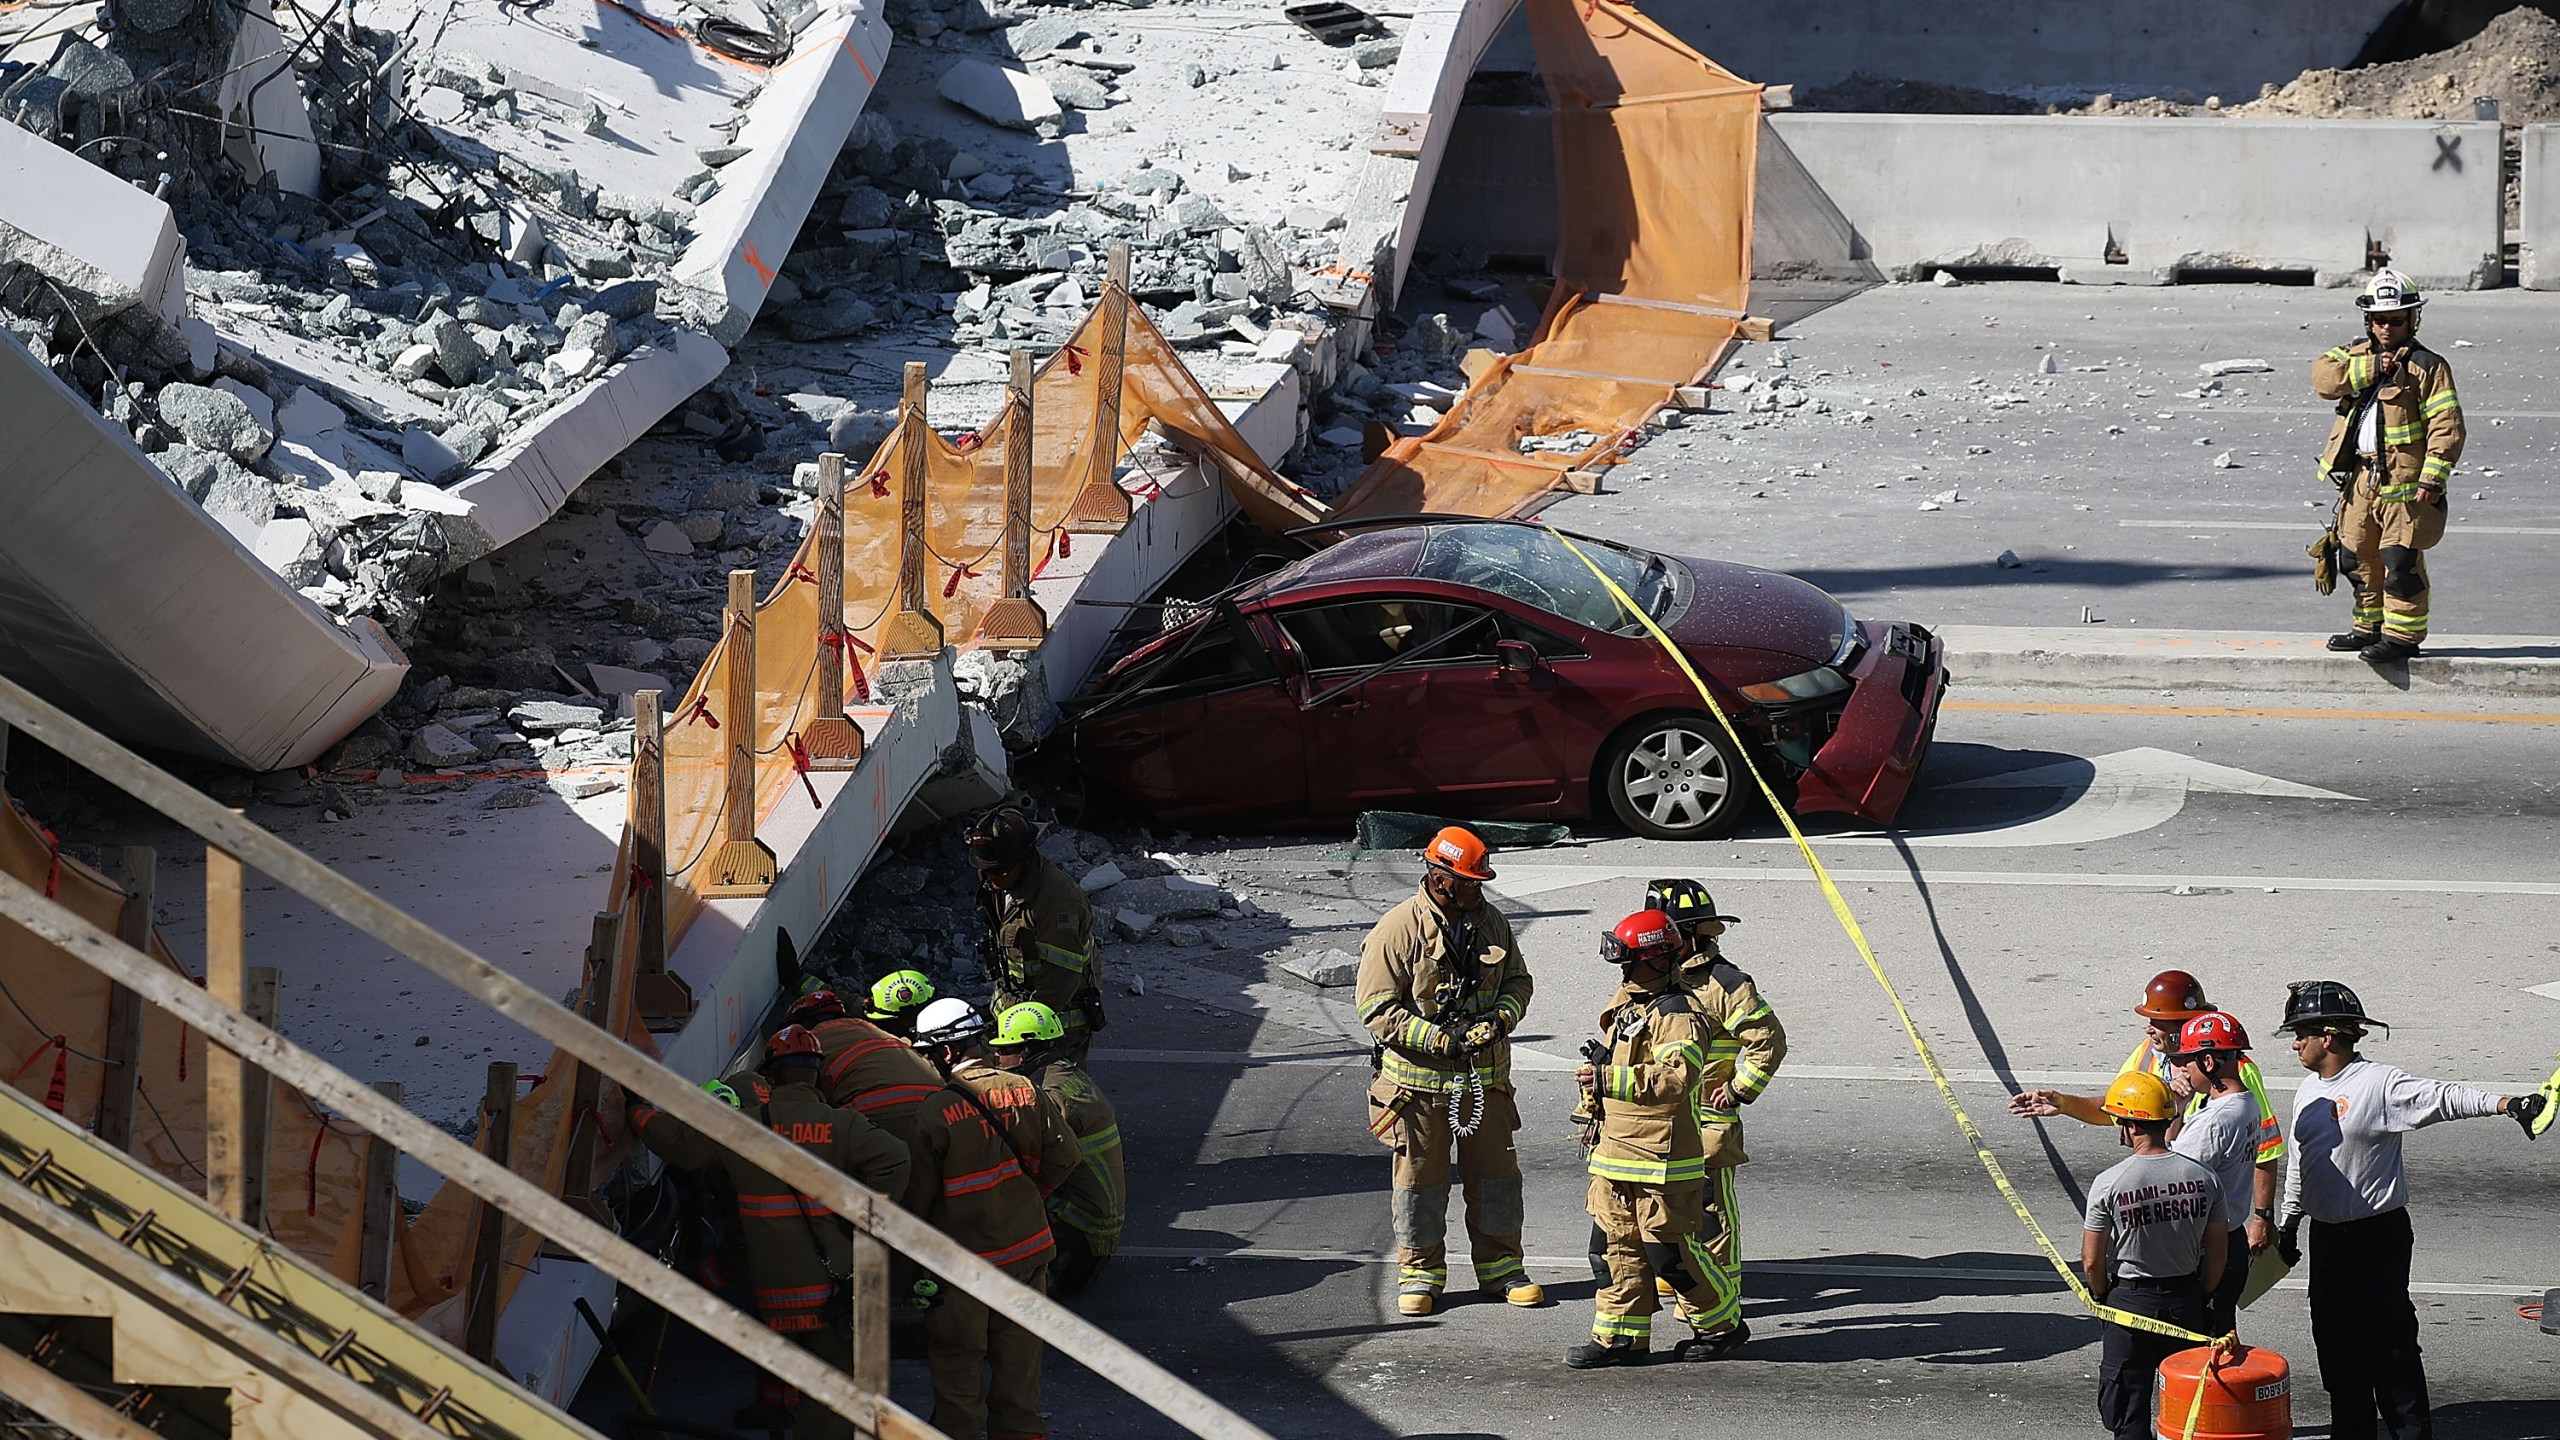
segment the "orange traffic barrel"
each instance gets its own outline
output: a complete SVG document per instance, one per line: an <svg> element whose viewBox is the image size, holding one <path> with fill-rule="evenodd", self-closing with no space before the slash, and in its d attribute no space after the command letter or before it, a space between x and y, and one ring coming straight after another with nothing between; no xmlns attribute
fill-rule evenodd
<svg viewBox="0 0 2560 1440"><path fill-rule="evenodd" d="M2190 1412L2194 1412L2193 1440L2292 1440L2291 1381L2287 1360L2271 1350L2240 1344L2213 1364L2217 1352L2210 1345L2179 1351L2162 1360L2156 1374L2153 1412L2158 1440L2185 1440Z"/></svg>

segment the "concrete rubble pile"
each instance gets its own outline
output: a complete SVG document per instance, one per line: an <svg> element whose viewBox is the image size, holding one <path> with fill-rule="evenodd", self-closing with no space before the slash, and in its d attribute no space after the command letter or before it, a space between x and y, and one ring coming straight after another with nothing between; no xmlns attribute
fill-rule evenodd
<svg viewBox="0 0 2560 1440"><path fill-rule="evenodd" d="M987 926L978 908L976 876L963 843L965 821L933 826L903 838L873 863L802 962L805 971L857 995L883 974L908 967L923 971L944 991L985 1003L993 987L977 943ZM1143 830L1115 838L1053 822L1041 837L1040 850L1084 888L1104 951L1110 991L1139 991L1144 983L1129 947L1148 942L1177 950L1266 948L1267 937L1246 932L1286 924L1197 867L1197 858L1178 853L1189 837L1175 834L1170 852L1149 850L1156 842Z"/></svg>
<svg viewBox="0 0 2560 1440"><path fill-rule="evenodd" d="M290 136L260 148L195 108L266 9L156 0L113 30L99 18L37 36L0 34L0 54L29 66L0 90L0 116L169 201L184 239L187 316L173 324L138 306L107 315L62 288L80 277L38 269L0 248L0 324L133 437L171 479L307 597L340 616L372 616L405 643L430 580L487 550L464 502L443 487L635 352L666 345L687 315L665 276L688 237L694 207L683 198L622 195L577 175L478 149L418 120L477 111L484 120L527 127L606 124L592 98L573 106L498 65L419 51L388 30L288 13L279 36L293 63L266 78L311 135L303 174ZM709 195L728 154L706 148L692 198ZM753 12L766 33L783 34L782 21Z"/></svg>

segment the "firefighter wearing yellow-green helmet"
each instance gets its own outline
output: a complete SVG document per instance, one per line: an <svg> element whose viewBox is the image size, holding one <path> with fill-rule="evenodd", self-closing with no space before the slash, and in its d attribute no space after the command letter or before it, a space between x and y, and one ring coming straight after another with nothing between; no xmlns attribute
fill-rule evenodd
<svg viewBox="0 0 2560 1440"><path fill-rule="evenodd" d="M888 1032L907 1038L913 1037L916 1014L937 997L931 978L920 971L910 969L889 973L873 983L864 1017Z"/></svg>
<svg viewBox="0 0 2560 1440"><path fill-rule="evenodd" d="M1034 1001L1009 1006L1000 1013L990 1046L998 1065L1028 1074L1060 1109L1077 1138L1084 1162L1046 1200L1057 1252L1050 1274L1050 1292L1070 1298L1088 1288L1119 1244L1126 1217L1125 1167L1116 1110L1095 1081L1064 1044L1068 1030L1052 1006Z"/></svg>

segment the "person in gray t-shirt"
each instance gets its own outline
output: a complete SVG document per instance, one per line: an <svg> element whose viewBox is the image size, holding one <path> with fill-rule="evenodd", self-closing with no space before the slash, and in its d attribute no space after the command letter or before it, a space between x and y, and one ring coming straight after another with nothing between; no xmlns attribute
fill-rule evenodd
<svg viewBox="0 0 2560 1440"><path fill-rule="evenodd" d="M2081 1256L2090 1292L2103 1303L2195 1332L2205 1321L2205 1294L2219 1283L2228 1248L2219 1183L2209 1169L2167 1148L2166 1135L2175 1112L2166 1085L2148 1072L2119 1075L2102 1102L2132 1156L2101 1174L2089 1190ZM2099 1395L2100 1418L2118 1440L2151 1440L2152 1392L2159 1362L2192 1342L2111 1323L2103 1335Z"/></svg>
<svg viewBox="0 0 2560 1440"><path fill-rule="evenodd" d="M2238 1302L2249 1277L2248 1255L2272 1241L2273 1204L2277 1181L2273 1162L2259 1162L2264 1139L2258 1102L2241 1077L2249 1039L2239 1020L2225 1012L2210 1012L2185 1023L2171 1061L2202 1107L2190 1113L2170 1148L2213 1171L2222 1189L2223 1204L2218 1220L2229 1230L2223 1281L2207 1293L2206 1331L2218 1336L2235 1331Z"/></svg>

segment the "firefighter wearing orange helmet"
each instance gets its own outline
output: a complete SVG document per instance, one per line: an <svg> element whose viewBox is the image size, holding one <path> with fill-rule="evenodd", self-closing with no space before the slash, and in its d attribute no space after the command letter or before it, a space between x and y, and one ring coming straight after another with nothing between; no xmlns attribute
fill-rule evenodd
<svg viewBox="0 0 2560 1440"><path fill-rule="evenodd" d="M2120 1068L2119 1074L2145 1073L2161 1080L2188 1115L2203 1108L2210 1097L2193 1092L2170 1059L2178 1050L2184 1023L2214 1011L2197 979L2184 970L2166 970L2152 977L2134 1013L2146 1023L2143 1038ZM2284 1160L2285 1143L2258 1066L2244 1055L2235 1065L2238 1080L2254 1099L2258 1114L2255 1164L2272 1169ZM2061 1115L2099 1126L2112 1123L2098 1098L2074 1095L2040 1088L2012 1096L2010 1113L2031 1119ZM2251 1226L2253 1252L2268 1244L2261 1226ZM2180 1128L2174 1121L2169 1135L2175 1140Z"/></svg>
<svg viewBox="0 0 2560 1440"><path fill-rule="evenodd" d="M1387 913L1364 940L1357 984L1358 1014L1374 1038L1370 1132L1392 1150L1391 1217L1399 1251L1398 1310L1409 1317L1432 1314L1447 1283L1446 1217L1452 1170L1463 1189L1475 1279L1483 1293L1519 1306L1542 1304L1544 1291L1523 1272L1524 1191L1513 1136L1519 1123L1510 1070L1509 1036L1528 1010L1533 984L1508 920L1483 898L1483 883L1495 878L1482 840L1461 826L1439 830L1424 850L1425 872L1418 892Z"/></svg>
<svg viewBox="0 0 2560 1440"><path fill-rule="evenodd" d="M2178 1108L2164 1083L2145 1071L2120 1075L2099 1103L2131 1156L2098 1176L2089 1188L2081 1260L2092 1296L2114 1308L2191 1330L2205 1323L2208 1294L2218 1286L2229 1257L2219 1181L2208 1167L2169 1148L2168 1133ZM2118 1440L2151 1440L2154 1383L2159 1363L2189 1342L2111 1323L2102 1336L2099 1397L2100 1420Z"/></svg>

